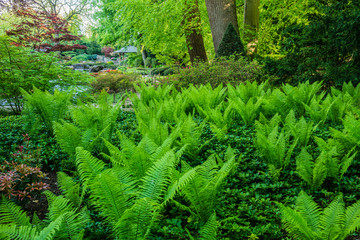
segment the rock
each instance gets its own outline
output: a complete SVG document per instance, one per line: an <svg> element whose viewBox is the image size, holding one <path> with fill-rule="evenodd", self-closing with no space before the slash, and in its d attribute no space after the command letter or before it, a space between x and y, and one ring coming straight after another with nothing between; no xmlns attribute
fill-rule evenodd
<svg viewBox="0 0 360 240"><path fill-rule="evenodd" d="M104 69L104 66L94 66L90 68L89 72L92 73L96 73Z"/></svg>

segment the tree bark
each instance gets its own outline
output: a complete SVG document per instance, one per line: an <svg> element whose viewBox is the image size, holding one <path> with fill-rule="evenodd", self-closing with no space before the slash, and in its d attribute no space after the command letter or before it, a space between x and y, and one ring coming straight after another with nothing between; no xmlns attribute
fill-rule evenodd
<svg viewBox="0 0 360 240"><path fill-rule="evenodd" d="M185 28L186 41L191 63L194 63L198 61L205 62L207 61L207 57L202 34L201 33L201 20L200 13L197 0L192 3L186 2L186 10L184 22Z"/></svg>
<svg viewBox="0 0 360 240"><path fill-rule="evenodd" d="M247 38L251 41L255 39L255 33L259 28L259 8L260 0L245 0L244 3L244 20L245 34L246 38Z"/></svg>
<svg viewBox="0 0 360 240"><path fill-rule="evenodd" d="M239 35L239 29L236 12L236 0L205 0L208 13L210 24L215 52L217 52L220 43L229 24L232 23L234 27Z"/></svg>
<svg viewBox="0 0 360 240"><path fill-rule="evenodd" d="M147 56L148 55L146 49L144 45L141 45L141 51L143 62L145 68L146 66L146 64L145 64Z"/></svg>

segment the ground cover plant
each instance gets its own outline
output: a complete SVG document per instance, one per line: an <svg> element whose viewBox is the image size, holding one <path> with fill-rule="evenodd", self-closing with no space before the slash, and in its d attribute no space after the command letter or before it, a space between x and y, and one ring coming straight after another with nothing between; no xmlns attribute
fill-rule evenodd
<svg viewBox="0 0 360 240"><path fill-rule="evenodd" d="M64 116L56 118L37 107L39 114L37 134L28 133L28 138L23 136L29 118L25 116L2 117L0 124L2 137L1 153L4 160L20 163L28 158L15 157L25 150L31 155L39 144L40 149L41 167L47 171L62 169L57 178L63 195L58 196L45 192L49 202L48 214L30 223L25 215L32 216L37 209L26 213L4 198L1 207L0 234L9 239L32 233L38 237L77 239L227 239L343 239L358 238L359 201L359 135L357 127L359 123L358 94L360 87L345 83L342 88L323 91L320 83L303 83L296 87L285 83L282 87L273 87L268 83L244 82L237 86L221 85L213 88L210 84L177 90L173 85L155 86L143 84L135 87L137 92L130 95L133 111L122 111L120 102L114 107L105 92L94 105L81 103L75 104L69 103L67 113L54 106L54 112L61 112ZM74 229L66 229L66 222L74 221ZM62 97L58 94L46 93L48 98ZM45 133L50 130L48 126L53 127L55 137ZM325 109L322 115L314 115L317 109ZM38 103L30 101L25 104L36 107ZM55 199L60 202L56 211ZM15 219L8 216L23 216Z"/></svg>

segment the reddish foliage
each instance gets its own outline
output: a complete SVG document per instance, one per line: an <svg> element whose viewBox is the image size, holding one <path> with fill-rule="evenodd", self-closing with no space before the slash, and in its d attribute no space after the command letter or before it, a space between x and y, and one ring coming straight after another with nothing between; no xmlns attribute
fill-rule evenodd
<svg viewBox="0 0 360 240"><path fill-rule="evenodd" d="M17 14L25 19L19 24L14 24L14 29L6 31L7 35L16 37L17 41L13 43L13 45L30 47L39 51L49 52L58 51L71 51L75 49L85 49L88 47L77 44L69 44L73 41L80 40L79 36L72 35L68 29L68 22L55 14L48 15L44 12L37 11L32 9L25 10L18 10Z"/></svg>
<svg viewBox="0 0 360 240"><path fill-rule="evenodd" d="M31 167L25 164L18 164L14 162L10 162L5 161L4 165L0 165L0 193L2 193L10 199L10 198L14 197L20 200L27 198L31 199L37 194L44 190L49 189L49 185L41 181L40 180L46 176L38 167Z"/></svg>
<svg viewBox="0 0 360 240"><path fill-rule="evenodd" d="M112 55L110 54L114 52L114 49L110 47L104 46L106 47L103 47L101 51L103 52L106 57L110 57Z"/></svg>

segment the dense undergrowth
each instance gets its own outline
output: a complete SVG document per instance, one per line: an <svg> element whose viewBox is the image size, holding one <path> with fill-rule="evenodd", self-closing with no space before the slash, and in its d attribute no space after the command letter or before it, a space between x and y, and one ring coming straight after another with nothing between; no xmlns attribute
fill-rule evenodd
<svg viewBox="0 0 360 240"><path fill-rule="evenodd" d="M280 88L273 88L266 83L247 83L234 87L220 87L213 89L209 86L184 89L179 93L172 85L155 88L143 85L137 88L140 98L135 94L130 96L135 112L123 112L119 105L112 107L106 102L107 97L100 99L97 106L87 105L69 106L63 119L53 123L54 137L50 137L49 130L41 119L37 120L42 128L35 129L28 127L28 116L0 118L1 154L2 160L12 160L22 163L26 160L17 158L13 155L19 150L18 146L23 144L30 154L39 149L42 169L67 172L59 174L59 182L65 197L58 201L65 201L54 216L53 203L49 207L49 217L34 230L19 225L28 226L27 222L2 217L0 231L13 237L20 235L21 231L33 231L40 236L48 230L49 237L64 236L64 222L74 222L73 236L82 236L86 239L260 239L326 239L342 239L357 235L360 208L357 202L360 198L359 159L357 155L360 137L358 123L360 88L345 83L342 90L333 89L326 93L321 91L321 83L301 84L296 88L286 84ZM9 212L5 206L8 202L3 200L0 210L3 214ZM25 145L23 134L30 135L30 144ZM42 110L35 107L26 114ZM47 198L55 198L48 192ZM12 227L3 227L10 222Z"/></svg>

